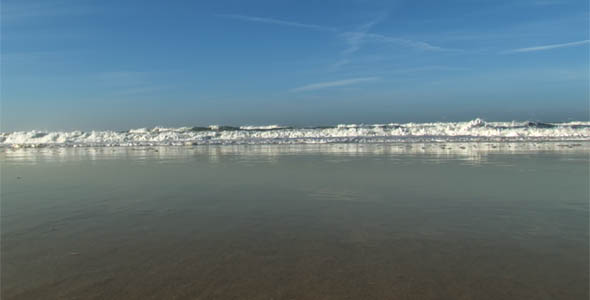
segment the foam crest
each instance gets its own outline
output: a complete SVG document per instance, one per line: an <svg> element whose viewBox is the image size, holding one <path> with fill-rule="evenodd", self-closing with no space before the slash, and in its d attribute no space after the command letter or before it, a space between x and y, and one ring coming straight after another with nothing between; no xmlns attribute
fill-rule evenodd
<svg viewBox="0 0 590 300"><path fill-rule="evenodd" d="M535 141L590 141L590 122L547 123L535 122L487 122L479 119L465 122L406 123L372 124L343 124L329 127L297 128L274 125L264 126L243 126L239 127L225 126L193 127L167 128L163 127L132 129L125 131L63 131L55 132L35 131L0 133L0 147L33 147L54 146L58 147L79 146L164 146L222 144L314 144L337 143L426 142L483 142L487 141L500 142Z"/></svg>

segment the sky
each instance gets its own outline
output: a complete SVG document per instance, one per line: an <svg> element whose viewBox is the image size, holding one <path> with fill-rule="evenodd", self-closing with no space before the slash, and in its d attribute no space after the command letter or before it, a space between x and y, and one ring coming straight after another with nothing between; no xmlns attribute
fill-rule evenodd
<svg viewBox="0 0 590 300"><path fill-rule="evenodd" d="M589 120L589 9L587 0L526 0L370 1L366 0L286 1L179 1L1 0L1 110L0 131L41 130L115 130L159 126L253 125L277 124L295 126L310 126L355 123L462 121L480 118L491 121L529 120L534 121L554 121Z"/></svg>

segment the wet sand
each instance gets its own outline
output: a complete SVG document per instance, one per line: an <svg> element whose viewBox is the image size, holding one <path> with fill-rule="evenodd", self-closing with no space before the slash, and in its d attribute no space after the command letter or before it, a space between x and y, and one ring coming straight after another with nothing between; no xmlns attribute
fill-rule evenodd
<svg viewBox="0 0 590 300"><path fill-rule="evenodd" d="M22 150L2 153L1 299L589 299L589 254L588 151L530 151L503 152L395 151L376 145L332 146L318 147L191 147L183 148Z"/></svg>

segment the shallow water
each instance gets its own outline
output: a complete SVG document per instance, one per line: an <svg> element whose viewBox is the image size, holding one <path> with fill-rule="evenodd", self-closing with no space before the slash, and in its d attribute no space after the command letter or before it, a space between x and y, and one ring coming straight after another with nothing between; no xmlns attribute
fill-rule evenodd
<svg viewBox="0 0 590 300"><path fill-rule="evenodd" d="M456 144L393 145L389 144L329 145L213 146L140 148L3 149L1 153L1 299L589 299L589 156L588 145Z"/></svg>

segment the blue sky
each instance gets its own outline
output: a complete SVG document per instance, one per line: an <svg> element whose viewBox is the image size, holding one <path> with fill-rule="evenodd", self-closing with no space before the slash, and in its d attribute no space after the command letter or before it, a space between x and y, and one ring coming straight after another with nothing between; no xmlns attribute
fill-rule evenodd
<svg viewBox="0 0 590 300"><path fill-rule="evenodd" d="M540 0L362 1L167 1L3 0L1 5L2 111L1 130L114 129L160 126L272 124L304 126L344 123L366 123L470 120L479 117L489 120L535 120L552 121L587 120L589 109L589 9L587 0Z"/></svg>

